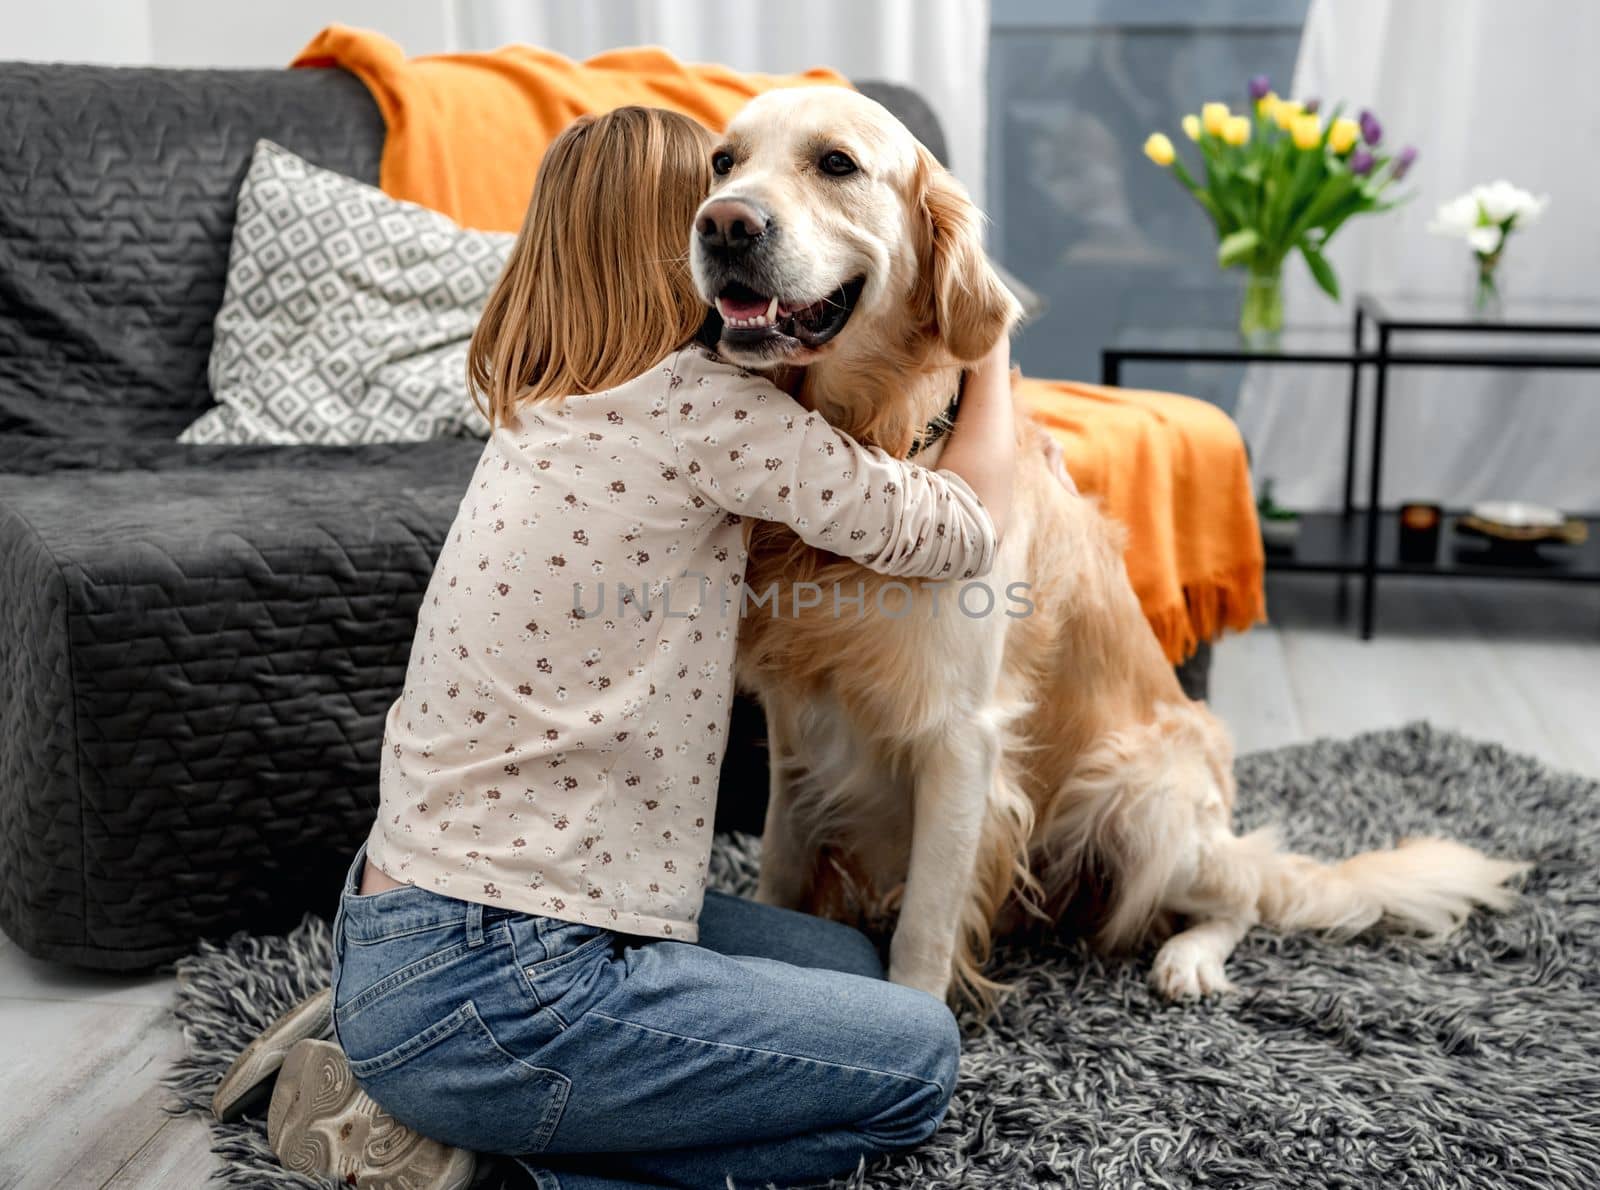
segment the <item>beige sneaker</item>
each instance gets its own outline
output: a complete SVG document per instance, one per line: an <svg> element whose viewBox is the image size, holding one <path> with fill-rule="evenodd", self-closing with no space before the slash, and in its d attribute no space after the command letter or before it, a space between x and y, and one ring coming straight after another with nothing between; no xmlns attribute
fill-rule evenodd
<svg viewBox="0 0 1600 1190"><path fill-rule="evenodd" d="M283 1062L266 1119L269 1144L285 1169L299 1174L328 1176L363 1190L464 1190L473 1178L476 1162L474 1154L427 1138L396 1121L361 1089L338 1045L314 1039L297 1042Z"/></svg>
<svg viewBox="0 0 1600 1190"><path fill-rule="evenodd" d="M324 989L297 1004L271 1023L236 1059L217 1087L213 1099L213 1113L219 1121L231 1122L248 1113L257 1113L268 1104L272 1079L280 1069L289 1051L296 1043L307 1038L330 1039L333 1035L333 998L331 989Z"/></svg>

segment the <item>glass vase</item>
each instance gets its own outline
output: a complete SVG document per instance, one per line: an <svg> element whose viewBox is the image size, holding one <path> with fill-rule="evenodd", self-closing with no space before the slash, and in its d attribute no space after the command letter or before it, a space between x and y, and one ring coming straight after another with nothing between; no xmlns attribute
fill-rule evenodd
<svg viewBox="0 0 1600 1190"><path fill-rule="evenodd" d="M1239 315L1239 330L1242 341L1250 349L1264 349L1277 347L1283 324L1283 307L1281 265L1253 266L1249 269Z"/></svg>
<svg viewBox="0 0 1600 1190"><path fill-rule="evenodd" d="M1503 315L1503 297L1499 280L1500 253L1490 254L1476 254L1471 312L1475 318L1487 320L1498 319Z"/></svg>

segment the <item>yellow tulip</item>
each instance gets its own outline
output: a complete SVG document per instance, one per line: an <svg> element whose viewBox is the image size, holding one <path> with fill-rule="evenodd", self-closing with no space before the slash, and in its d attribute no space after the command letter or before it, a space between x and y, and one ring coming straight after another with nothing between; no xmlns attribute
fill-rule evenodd
<svg viewBox="0 0 1600 1190"><path fill-rule="evenodd" d="M1360 135L1360 124L1355 120L1341 116L1333 121L1328 131L1328 145L1335 153L1343 154L1353 147Z"/></svg>
<svg viewBox="0 0 1600 1190"><path fill-rule="evenodd" d="M1159 166L1169 166L1175 158L1174 146L1167 136L1159 132L1150 134L1143 146L1146 156Z"/></svg>
<svg viewBox="0 0 1600 1190"><path fill-rule="evenodd" d="M1250 120L1245 115L1232 116L1225 122L1222 137L1227 144L1234 146L1242 146L1250 140L1251 126Z"/></svg>
<svg viewBox="0 0 1600 1190"><path fill-rule="evenodd" d="M1182 120L1182 127L1184 132L1191 140L1198 141L1201 131L1201 126L1199 117L1193 114L1186 114Z"/></svg>
<svg viewBox="0 0 1600 1190"><path fill-rule="evenodd" d="M1291 123L1303 113L1303 105L1300 101L1280 100L1273 107L1273 116L1280 129L1287 131L1291 129Z"/></svg>
<svg viewBox="0 0 1600 1190"><path fill-rule="evenodd" d="M1321 145L1322 131L1319 117L1313 114L1295 116L1290 130L1296 147L1304 150L1317 149Z"/></svg>
<svg viewBox="0 0 1600 1190"><path fill-rule="evenodd" d="M1208 102L1203 105L1201 116L1203 126L1206 132L1214 136L1221 137L1226 120L1230 117L1230 111L1226 104L1219 102Z"/></svg>
<svg viewBox="0 0 1600 1190"><path fill-rule="evenodd" d="M1256 103L1256 111L1258 115L1270 118L1274 116L1275 110L1280 101L1275 92L1269 91Z"/></svg>

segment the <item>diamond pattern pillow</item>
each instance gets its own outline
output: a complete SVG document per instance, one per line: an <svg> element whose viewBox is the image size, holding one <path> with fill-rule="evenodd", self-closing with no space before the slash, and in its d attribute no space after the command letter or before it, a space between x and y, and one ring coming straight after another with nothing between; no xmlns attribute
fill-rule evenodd
<svg viewBox="0 0 1600 1190"><path fill-rule="evenodd" d="M178 436L186 443L356 444L487 433L487 426L469 398L465 375L466 348L479 314L509 254L514 236L464 229L442 214L389 197L380 190L311 164L275 143L260 140L240 191L224 296L216 321L208 378L217 404Z"/></svg>

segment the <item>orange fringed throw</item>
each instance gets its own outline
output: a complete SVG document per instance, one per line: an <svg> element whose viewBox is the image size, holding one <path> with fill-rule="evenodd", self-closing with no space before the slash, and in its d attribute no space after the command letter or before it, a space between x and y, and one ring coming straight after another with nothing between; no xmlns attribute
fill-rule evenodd
<svg viewBox="0 0 1600 1190"><path fill-rule="evenodd" d="M545 148L576 116L636 104L675 109L718 131L754 95L783 85L850 85L841 75L821 68L790 76L747 74L716 65L685 64L657 48L622 48L579 62L533 46L513 45L491 52L407 57L400 45L374 32L333 25L320 32L291 63L297 67L342 67L360 78L374 97L389 129L380 165L380 186L386 193L443 212L466 227L514 232L521 225Z"/></svg>
<svg viewBox="0 0 1600 1190"><path fill-rule="evenodd" d="M815 70L796 76L748 75L713 65L685 65L659 49L620 49L579 63L533 46L511 46L491 52L407 58L399 45L376 33L332 25L314 38L293 65L342 67L359 77L373 93L388 127L379 180L387 193L446 213L467 227L513 231L520 226L545 146L577 115L632 103L669 107L719 129L753 95L777 86L849 83L833 71ZM1174 395L1032 379L1022 382L1033 409L1061 441L1074 480L1129 530L1128 569L1143 608L1170 658L1179 660L1226 629L1243 630L1264 618L1263 558L1242 442L1232 422L1212 405Z"/></svg>
<svg viewBox="0 0 1600 1190"><path fill-rule="evenodd" d="M1028 406L1061 443L1069 471L1083 493L1099 498L1104 512L1128 528L1127 567L1143 609L1169 657L1176 662L1228 629L1244 630L1265 618L1264 561L1244 446L1235 424L1219 408L1202 401L1172 394L1025 378L1020 391Z"/></svg>

